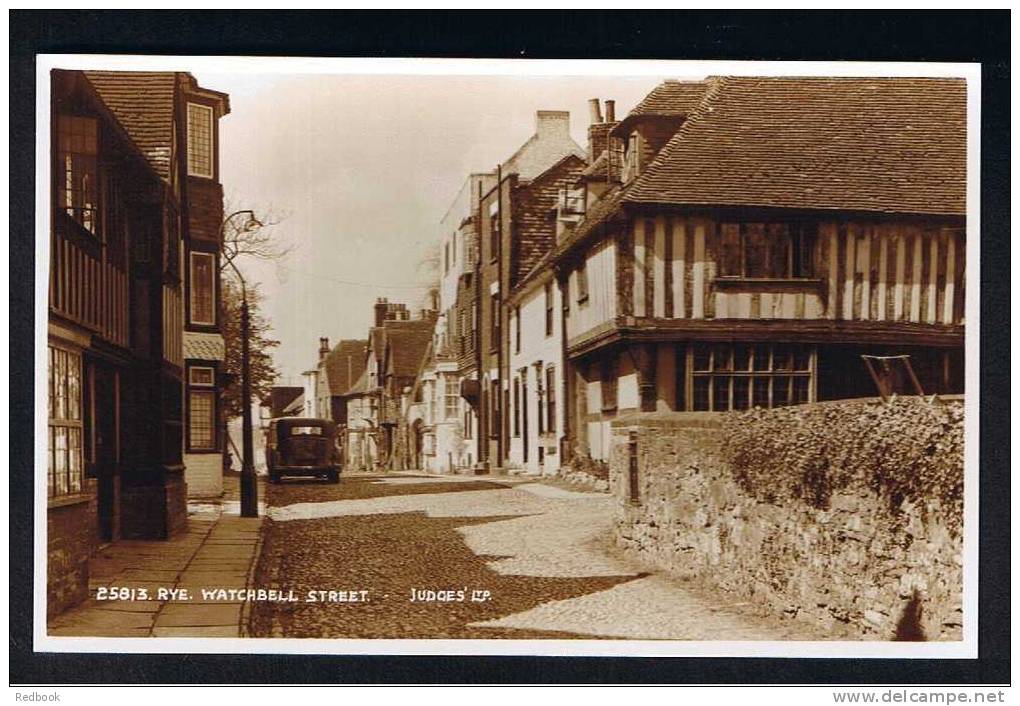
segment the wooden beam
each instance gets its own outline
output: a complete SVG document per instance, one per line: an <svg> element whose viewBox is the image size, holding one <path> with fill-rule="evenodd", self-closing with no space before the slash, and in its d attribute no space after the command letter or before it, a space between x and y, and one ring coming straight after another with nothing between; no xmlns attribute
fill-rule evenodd
<svg viewBox="0 0 1020 706"><path fill-rule="evenodd" d="M953 316L955 296L955 275L956 271L955 258L955 234L951 231L946 232L946 246L947 250L946 257L946 270L945 293L943 303L943 309L942 324L949 325L953 323Z"/></svg>
<svg viewBox="0 0 1020 706"><path fill-rule="evenodd" d="M929 323L935 323L937 316L937 282L939 259L938 238L936 233L932 233L930 237L929 252L929 264L927 294L926 321Z"/></svg>
<svg viewBox="0 0 1020 706"><path fill-rule="evenodd" d="M826 318L837 319L838 301L838 229L834 222L827 222L820 225L823 242L827 243L828 253L828 298L826 308ZM761 308L766 309L764 300Z"/></svg>
<svg viewBox="0 0 1020 706"><path fill-rule="evenodd" d="M673 308L673 318L682 318L686 317L685 286L685 250L686 234L684 221L678 218L672 218L672 260L671 264L672 272Z"/></svg>
<svg viewBox="0 0 1020 706"><path fill-rule="evenodd" d="M842 319L853 319L855 266L856 242L856 225L850 223L846 229L846 246L844 280L844 291L842 313Z"/></svg>
<svg viewBox="0 0 1020 706"><path fill-rule="evenodd" d="M859 245L857 269L861 274L860 318L867 321L870 317L870 294L871 284L870 279L872 226L865 225Z"/></svg>
<svg viewBox="0 0 1020 706"><path fill-rule="evenodd" d="M887 291L886 286L887 274L889 234L888 228L884 227L878 231L879 243L879 262L877 292L878 305L877 310L877 320L882 321L886 319L887 311Z"/></svg>
<svg viewBox="0 0 1020 706"><path fill-rule="evenodd" d="M693 277L693 289L692 293L693 303L692 318L701 319L705 318L705 304L704 300L705 290L705 225L703 220L697 220L694 226L694 254Z"/></svg>
<svg viewBox="0 0 1020 706"><path fill-rule="evenodd" d="M634 223L634 270L633 293L633 312L636 317L646 317L645 305L646 301L645 284L645 223L643 218L635 218Z"/></svg>
<svg viewBox="0 0 1020 706"><path fill-rule="evenodd" d="M659 215L654 218L654 237L652 274L653 278L653 315L660 318L665 317L665 216Z"/></svg>
<svg viewBox="0 0 1020 706"><path fill-rule="evenodd" d="M919 228L913 227L907 231L913 235L913 257L911 279L911 295L909 320L915 322L919 322L921 315L921 289L922 267L922 234Z"/></svg>

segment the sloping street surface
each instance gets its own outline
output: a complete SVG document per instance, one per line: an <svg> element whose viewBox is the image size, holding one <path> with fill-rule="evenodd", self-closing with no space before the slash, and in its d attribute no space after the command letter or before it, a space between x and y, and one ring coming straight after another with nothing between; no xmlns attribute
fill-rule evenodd
<svg viewBox="0 0 1020 706"><path fill-rule="evenodd" d="M255 585L273 591L276 599L255 602L250 631L255 636L379 638L597 638L703 640L768 640L819 639L787 624L761 619L722 598L713 601L670 578L645 573L616 555L608 544L611 522L610 498L606 494L575 491L515 478L482 479L407 475L345 476L339 485L294 479L266 487L269 512Z"/></svg>

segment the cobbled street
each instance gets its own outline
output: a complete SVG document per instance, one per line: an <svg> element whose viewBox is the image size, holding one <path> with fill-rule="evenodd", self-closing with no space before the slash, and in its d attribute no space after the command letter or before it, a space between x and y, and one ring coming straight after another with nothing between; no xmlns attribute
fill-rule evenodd
<svg viewBox="0 0 1020 706"><path fill-rule="evenodd" d="M745 613L740 606L700 596L673 579L646 573L616 556L607 543L611 516L608 495L510 478L487 479L404 475L345 475L339 485L297 480L265 486L269 508L255 585L295 595L294 602L256 602L251 622L252 635L267 637L399 638L595 638L713 640L759 640L814 639L785 624L766 621ZM306 602L308 591L367 591L367 602ZM453 600L411 601L414 590L441 592Z"/></svg>

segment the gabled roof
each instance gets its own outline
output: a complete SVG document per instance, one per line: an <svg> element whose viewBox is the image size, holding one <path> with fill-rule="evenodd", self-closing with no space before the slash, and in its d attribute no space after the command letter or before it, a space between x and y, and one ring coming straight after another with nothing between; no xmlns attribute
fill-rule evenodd
<svg viewBox="0 0 1020 706"><path fill-rule="evenodd" d="M422 360L426 354L434 332L435 322L419 318L418 320L389 322L385 328L386 346L388 362L386 372L399 378L413 378L417 373Z"/></svg>
<svg viewBox="0 0 1020 706"><path fill-rule="evenodd" d="M84 74L102 100L118 120L160 177L169 178L170 163L172 148L176 74L172 72L139 72L85 71Z"/></svg>
<svg viewBox="0 0 1020 706"><path fill-rule="evenodd" d="M367 368L364 368L353 385L341 396L349 398L359 396L368 393L368 372Z"/></svg>
<svg viewBox="0 0 1020 706"><path fill-rule="evenodd" d="M688 205L715 205L924 214L964 214L966 201L966 85L963 79L929 78L728 77L715 79L703 102L627 191L625 202Z"/></svg>
<svg viewBox="0 0 1020 706"><path fill-rule="evenodd" d="M366 361L366 354L368 342L364 340L343 340L336 344L320 364L319 368L325 370L325 375L331 396L340 396L346 393L365 369Z"/></svg>
<svg viewBox="0 0 1020 706"><path fill-rule="evenodd" d="M684 118L696 109L704 96L709 81L690 81L668 80L657 86L617 125L613 129L610 134L616 137L625 137L633 124L642 118L648 117L671 118Z"/></svg>

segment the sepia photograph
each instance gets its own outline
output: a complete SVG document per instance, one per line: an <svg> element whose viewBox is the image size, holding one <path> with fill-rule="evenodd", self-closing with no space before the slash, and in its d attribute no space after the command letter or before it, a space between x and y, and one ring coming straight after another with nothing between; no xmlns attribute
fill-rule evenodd
<svg viewBox="0 0 1020 706"><path fill-rule="evenodd" d="M974 559L965 549L972 502L976 338L967 327L979 285L973 208L980 71L968 65L810 65L761 62L527 62L52 56L38 62L38 265L46 327L37 356L37 567L37 650L199 651L675 655L973 656L976 649Z"/></svg>

